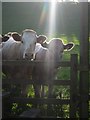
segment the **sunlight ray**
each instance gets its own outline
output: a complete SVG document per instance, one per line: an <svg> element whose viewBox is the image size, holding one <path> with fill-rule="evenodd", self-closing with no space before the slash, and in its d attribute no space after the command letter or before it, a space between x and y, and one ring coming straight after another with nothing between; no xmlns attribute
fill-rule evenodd
<svg viewBox="0 0 90 120"><path fill-rule="evenodd" d="M42 26L44 23L46 19L45 20L47 12L47 8L46 4L45 4L42 11L40 19L39 26Z"/></svg>
<svg viewBox="0 0 90 120"><path fill-rule="evenodd" d="M51 3L50 8L49 21L49 35L50 35L54 34L56 27L56 5L57 1L56 0L52 0Z"/></svg>

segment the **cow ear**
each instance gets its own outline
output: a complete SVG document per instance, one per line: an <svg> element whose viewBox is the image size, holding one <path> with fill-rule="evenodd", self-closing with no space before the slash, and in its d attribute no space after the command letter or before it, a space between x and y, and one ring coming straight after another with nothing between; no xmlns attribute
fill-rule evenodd
<svg viewBox="0 0 90 120"><path fill-rule="evenodd" d="M37 37L37 42L43 44L43 42L48 38L44 35L40 35L38 36Z"/></svg>
<svg viewBox="0 0 90 120"><path fill-rule="evenodd" d="M69 43L65 45L64 46L65 51L66 50L70 50L74 47L74 43Z"/></svg>
<svg viewBox="0 0 90 120"><path fill-rule="evenodd" d="M14 40L19 41L21 41L21 35L20 35L17 33L13 33L12 36L14 39Z"/></svg>
<svg viewBox="0 0 90 120"><path fill-rule="evenodd" d="M21 35L18 36L18 41L21 41Z"/></svg>
<svg viewBox="0 0 90 120"><path fill-rule="evenodd" d="M8 36L4 36L3 38L2 36L2 42L6 42L9 38Z"/></svg>

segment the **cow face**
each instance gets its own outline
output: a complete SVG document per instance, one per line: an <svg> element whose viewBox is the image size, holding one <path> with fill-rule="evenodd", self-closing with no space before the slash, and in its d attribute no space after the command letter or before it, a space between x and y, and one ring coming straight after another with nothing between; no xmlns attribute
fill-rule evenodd
<svg viewBox="0 0 90 120"><path fill-rule="evenodd" d="M56 62L59 62L61 60L64 49L63 42L58 38L53 38L49 43L48 47L53 56L53 60Z"/></svg>
<svg viewBox="0 0 90 120"><path fill-rule="evenodd" d="M50 51L53 55L53 58L55 62L60 62L62 59L62 57L64 50L71 50L74 46L74 44L73 43L69 43L65 45L64 44L62 40L58 38L56 38L52 39L49 43L49 46L48 47Z"/></svg>
<svg viewBox="0 0 90 120"><path fill-rule="evenodd" d="M24 51L23 56L24 59L32 59L34 54L36 42L37 42L37 36L35 31L28 29L27 29L23 31L22 36L22 40L21 40L24 47Z"/></svg>

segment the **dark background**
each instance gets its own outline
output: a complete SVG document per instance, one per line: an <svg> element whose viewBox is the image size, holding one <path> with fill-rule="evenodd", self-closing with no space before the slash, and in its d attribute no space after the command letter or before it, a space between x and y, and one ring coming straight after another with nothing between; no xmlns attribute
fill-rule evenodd
<svg viewBox="0 0 90 120"><path fill-rule="evenodd" d="M43 34L48 35L49 28L49 17L50 3L46 2L7 2L5 3L6 2L2 3L2 28L3 34L4 34L10 31L16 31L20 33L25 29L27 28L34 29L37 33L38 34ZM58 36L58 38L60 34L66 34L64 35L69 36L73 34L77 37L79 38L80 34L81 14L80 16L80 3L57 3L56 10L56 27L55 36ZM40 22L41 15L44 10L44 17L42 22ZM89 7L90 9L90 4ZM90 24L89 27L90 29ZM90 16L88 17L90 18ZM90 19L88 20L90 21Z"/></svg>

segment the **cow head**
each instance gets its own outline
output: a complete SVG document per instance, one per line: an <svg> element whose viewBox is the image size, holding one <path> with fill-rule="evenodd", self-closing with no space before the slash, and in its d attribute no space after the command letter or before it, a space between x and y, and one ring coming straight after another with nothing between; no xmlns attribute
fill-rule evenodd
<svg viewBox="0 0 90 120"><path fill-rule="evenodd" d="M22 45L23 43L24 49L23 58L26 59L32 59L34 54L36 42L37 42L37 36L35 31L30 29L25 29L22 33L21 39Z"/></svg>
<svg viewBox="0 0 90 120"><path fill-rule="evenodd" d="M70 50L74 47L74 43L71 43L65 44L62 42L64 41L58 38L54 38L49 42L49 46L48 47L51 52L52 54L53 52L54 60L54 61L58 61L57 62L61 61L64 50Z"/></svg>

